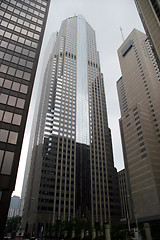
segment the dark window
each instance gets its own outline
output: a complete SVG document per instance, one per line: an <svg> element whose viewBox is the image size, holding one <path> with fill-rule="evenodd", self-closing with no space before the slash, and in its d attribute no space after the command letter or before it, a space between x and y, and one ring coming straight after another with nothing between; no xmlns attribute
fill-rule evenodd
<svg viewBox="0 0 160 240"><path fill-rule="evenodd" d="M11 123L12 119L13 113L9 112L6 111L4 114L3 121L9 123Z"/></svg>
<svg viewBox="0 0 160 240"><path fill-rule="evenodd" d="M0 129L0 141L5 142L7 142L8 135L9 131L4 129Z"/></svg>
<svg viewBox="0 0 160 240"><path fill-rule="evenodd" d="M19 133L15 132L10 131L9 135L8 142L12 144L16 144L17 140L18 134Z"/></svg>

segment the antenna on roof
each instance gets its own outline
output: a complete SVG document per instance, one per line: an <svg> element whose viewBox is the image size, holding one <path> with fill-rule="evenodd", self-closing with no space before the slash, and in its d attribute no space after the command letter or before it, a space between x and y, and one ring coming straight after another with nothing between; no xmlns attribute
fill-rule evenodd
<svg viewBox="0 0 160 240"><path fill-rule="evenodd" d="M122 27L120 25L120 29L122 37L123 43L124 41L124 37Z"/></svg>

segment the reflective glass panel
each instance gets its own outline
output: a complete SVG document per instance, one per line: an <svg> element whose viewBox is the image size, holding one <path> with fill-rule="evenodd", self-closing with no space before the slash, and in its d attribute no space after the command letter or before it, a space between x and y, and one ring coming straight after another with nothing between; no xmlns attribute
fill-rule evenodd
<svg viewBox="0 0 160 240"><path fill-rule="evenodd" d="M85 19L81 16L78 16L77 19L78 23L77 24L77 88L76 109L76 142L87 144L89 145L89 120L88 99L88 86L87 65L87 34L86 23Z"/></svg>
<svg viewBox="0 0 160 240"><path fill-rule="evenodd" d="M13 162L14 154L15 153L6 151L5 154L3 163L1 173L3 174L10 175L11 174L12 164Z"/></svg>

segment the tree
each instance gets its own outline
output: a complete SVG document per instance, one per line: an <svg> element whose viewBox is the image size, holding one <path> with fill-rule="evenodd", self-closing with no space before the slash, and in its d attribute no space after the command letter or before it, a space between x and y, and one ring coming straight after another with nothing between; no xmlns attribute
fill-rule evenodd
<svg viewBox="0 0 160 240"><path fill-rule="evenodd" d="M9 233L15 232L19 229L21 222L21 217L20 216L16 216L11 218L10 217L7 221L6 226L6 231Z"/></svg>

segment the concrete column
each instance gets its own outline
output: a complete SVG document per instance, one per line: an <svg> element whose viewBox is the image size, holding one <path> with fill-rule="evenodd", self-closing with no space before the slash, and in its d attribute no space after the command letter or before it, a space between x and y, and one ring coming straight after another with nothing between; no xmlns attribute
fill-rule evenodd
<svg viewBox="0 0 160 240"><path fill-rule="evenodd" d="M85 234L86 237L89 236L89 231L87 230L86 229Z"/></svg>
<svg viewBox="0 0 160 240"><path fill-rule="evenodd" d="M96 232L94 228L92 231L92 239L94 240L96 237Z"/></svg>
<svg viewBox="0 0 160 240"><path fill-rule="evenodd" d="M67 231L64 231L64 239L67 235Z"/></svg>
<svg viewBox="0 0 160 240"><path fill-rule="evenodd" d="M84 230L81 230L81 239L85 238L84 237Z"/></svg>
<svg viewBox="0 0 160 240"><path fill-rule="evenodd" d="M146 240L152 240L152 236L151 235L149 223L144 223L145 234L146 236Z"/></svg>
<svg viewBox="0 0 160 240"><path fill-rule="evenodd" d="M75 236L75 230L72 230L72 238L76 237Z"/></svg>
<svg viewBox="0 0 160 240"><path fill-rule="evenodd" d="M105 230L105 240L111 240L110 231L110 225L106 225Z"/></svg>

